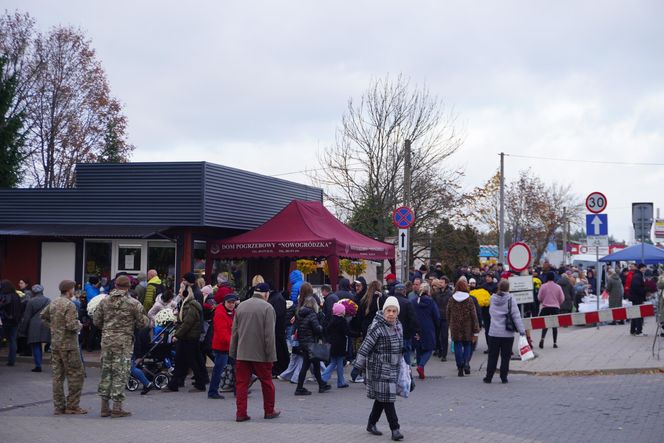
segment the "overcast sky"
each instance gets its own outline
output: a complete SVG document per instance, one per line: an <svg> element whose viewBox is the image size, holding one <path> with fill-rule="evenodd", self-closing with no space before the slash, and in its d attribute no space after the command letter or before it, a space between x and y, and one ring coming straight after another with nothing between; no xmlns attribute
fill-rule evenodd
<svg viewBox="0 0 664 443"><path fill-rule="evenodd" d="M529 166L547 182L571 183L580 198L597 189L607 195L610 232L618 238L631 238L631 202L650 201L664 208L664 27L664 2L658 1L385 1L142 1L4 0L4 7L30 13L43 31L56 24L77 25L88 34L107 73L113 93L125 104L131 141L136 147L133 161L174 160L205 160L271 175L316 168L316 152L332 143L349 97L359 97L373 78L404 73L414 83L424 83L456 111L466 142L451 159L452 165L465 167L464 189L482 184L499 166L498 152L566 160L554 161L506 157L506 176L510 179ZM283 177L307 183L303 173ZM591 161L614 161L619 165L598 165ZM625 163L656 163L645 167Z"/></svg>

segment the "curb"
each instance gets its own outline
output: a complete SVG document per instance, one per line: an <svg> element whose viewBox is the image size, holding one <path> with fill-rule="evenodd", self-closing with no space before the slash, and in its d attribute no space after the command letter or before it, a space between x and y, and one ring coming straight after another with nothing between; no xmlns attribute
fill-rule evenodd
<svg viewBox="0 0 664 443"><path fill-rule="evenodd" d="M605 369L581 370L544 371L538 371L516 370L510 369L509 373L517 374L521 374L535 376L595 376L618 375L647 374L651 375L656 374L664 374L664 367L660 367L658 368L627 368Z"/></svg>
<svg viewBox="0 0 664 443"><path fill-rule="evenodd" d="M16 356L16 363L29 363L33 365L34 361L32 357L20 356ZM87 368L93 367L96 368L101 368L101 362L92 360L94 361L84 361L84 367ZM50 365L51 361L50 357L42 357L42 365ZM0 361L6 362L8 360L7 356L0 357Z"/></svg>

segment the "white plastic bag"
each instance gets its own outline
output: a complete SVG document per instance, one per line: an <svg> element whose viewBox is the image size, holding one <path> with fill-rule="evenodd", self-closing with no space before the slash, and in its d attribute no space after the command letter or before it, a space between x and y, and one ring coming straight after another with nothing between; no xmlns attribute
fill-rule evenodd
<svg viewBox="0 0 664 443"><path fill-rule="evenodd" d="M519 350L522 361L526 361L534 358L535 357L531 347L528 342L527 338L524 336L520 336L519 343Z"/></svg>
<svg viewBox="0 0 664 443"><path fill-rule="evenodd" d="M399 374L397 382L397 395L406 398L409 396L411 389L411 371L410 367L402 357L399 369Z"/></svg>

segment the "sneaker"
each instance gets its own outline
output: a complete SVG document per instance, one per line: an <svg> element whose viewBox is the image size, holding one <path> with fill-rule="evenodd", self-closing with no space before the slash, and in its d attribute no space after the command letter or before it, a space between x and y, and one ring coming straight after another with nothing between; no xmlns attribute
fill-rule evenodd
<svg viewBox="0 0 664 443"><path fill-rule="evenodd" d="M308 390L304 388L300 389L296 389L294 395L299 396L307 396L312 394L311 391Z"/></svg>
<svg viewBox="0 0 664 443"><path fill-rule="evenodd" d="M42 368L40 367L36 367L32 369L31 372L38 372L38 373L42 372Z"/></svg>
<svg viewBox="0 0 664 443"><path fill-rule="evenodd" d="M365 380L364 379L362 376L359 376L355 379L351 381L354 383L364 383Z"/></svg>
<svg viewBox="0 0 664 443"><path fill-rule="evenodd" d="M280 416L281 412L282 411L274 410L272 413L264 415L264 419L274 419Z"/></svg>
<svg viewBox="0 0 664 443"><path fill-rule="evenodd" d="M635 333L634 336L639 337L643 337L647 336L647 334L642 332L640 333Z"/></svg>
<svg viewBox="0 0 664 443"><path fill-rule="evenodd" d="M280 375L277 375L276 378L281 381L288 381L285 378Z"/></svg>
<svg viewBox="0 0 664 443"><path fill-rule="evenodd" d="M242 416L240 417L236 417L236 422L242 422L247 421L251 419L249 416Z"/></svg>
<svg viewBox="0 0 664 443"><path fill-rule="evenodd" d="M341 385L338 385L337 387L338 389L347 388L349 387L349 385L345 383Z"/></svg>
<svg viewBox="0 0 664 443"><path fill-rule="evenodd" d="M148 385L144 386L140 394L141 395L146 395L153 387L154 386L153 383L149 383Z"/></svg>
<svg viewBox="0 0 664 443"><path fill-rule="evenodd" d="M324 393L330 390L332 385L326 384L319 387L319 393Z"/></svg>
<svg viewBox="0 0 664 443"><path fill-rule="evenodd" d="M221 395L217 393L211 393L213 394L208 394L208 399L223 399L225 398Z"/></svg>

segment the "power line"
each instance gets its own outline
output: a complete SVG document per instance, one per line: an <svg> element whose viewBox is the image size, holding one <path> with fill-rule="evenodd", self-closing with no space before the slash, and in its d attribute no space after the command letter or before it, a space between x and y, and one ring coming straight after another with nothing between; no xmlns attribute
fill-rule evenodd
<svg viewBox="0 0 664 443"><path fill-rule="evenodd" d="M583 160L585 159L568 159L547 157L533 156L515 154L511 154L505 153L506 157L507 156L518 158L532 159L553 161L572 162L580 163L599 164L613 165L628 166L664 166L664 163L649 163L631 162L609 161Z"/></svg>

